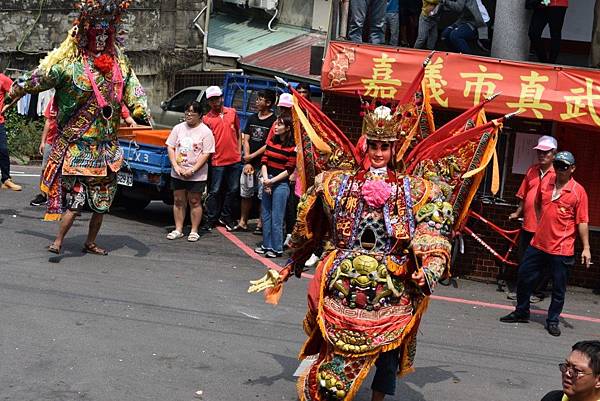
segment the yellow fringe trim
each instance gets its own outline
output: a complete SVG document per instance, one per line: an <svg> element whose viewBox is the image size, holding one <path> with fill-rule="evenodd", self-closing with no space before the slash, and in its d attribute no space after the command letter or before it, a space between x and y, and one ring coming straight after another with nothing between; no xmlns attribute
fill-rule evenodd
<svg viewBox="0 0 600 401"><path fill-rule="evenodd" d="M293 97L293 103L294 109L302 125L305 130L311 141L319 151L330 154L332 151L330 146L319 137L305 115L301 108L299 107L298 102L296 97Z"/></svg>
<svg viewBox="0 0 600 401"><path fill-rule="evenodd" d="M77 27L73 27L68 31L67 38L63 41L59 47L51 51L45 58L40 61L39 68L47 73L49 72L53 65L66 60L70 61L79 56L79 53L75 39L77 32Z"/></svg>
<svg viewBox="0 0 600 401"><path fill-rule="evenodd" d="M61 219L62 215L63 214L50 213L46 213L44 216L44 221L58 221Z"/></svg>

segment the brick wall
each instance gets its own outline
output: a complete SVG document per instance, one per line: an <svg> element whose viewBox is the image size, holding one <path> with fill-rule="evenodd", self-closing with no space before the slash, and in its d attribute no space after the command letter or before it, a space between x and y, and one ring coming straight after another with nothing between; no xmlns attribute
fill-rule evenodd
<svg viewBox="0 0 600 401"><path fill-rule="evenodd" d="M508 215L514 211L517 201L515 195L524 175L512 174L511 171L515 132L547 133L552 131L551 123L514 120L506 124L503 138L498 147L498 156L504 160L505 150L504 146L508 146L507 159L500 162L507 165L502 198L510 205L484 204L475 201L472 208L483 216L502 228L509 229L518 229L518 223L508 221ZM452 275L492 282L496 280L501 268L500 264L495 258L473 239L465 236L465 254L459 253L455 265L452 269ZM357 98L325 93L323 97L322 109L342 130L351 140L356 141L361 132L360 103ZM598 255L600 248L600 232L592 231L590 235L590 242L594 264L588 270L580 264L578 256L570 278L570 284L591 288L600 288L600 259ZM481 223L475 222L468 225L489 244L501 254L507 251L508 243L504 239ZM452 117L452 113L441 111L436 113L436 125L439 126ZM581 243L577 239L576 246L576 256L581 254ZM508 274L516 274L515 269L509 269ZM489 188L479 188L489 192Z"/></svg>

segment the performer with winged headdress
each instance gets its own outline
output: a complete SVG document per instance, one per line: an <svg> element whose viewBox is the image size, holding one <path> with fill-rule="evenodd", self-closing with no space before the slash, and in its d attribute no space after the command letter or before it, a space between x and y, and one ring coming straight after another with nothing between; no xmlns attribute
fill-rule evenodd
<svg viewBox="0 0 600 401"><path fill-rule="evenodd" d="M80 13L63 43L44 58L36 69L19 80L12 88L11 97L16 98L28 93L37 93L54 87L56 91L54 98L58 109L57 118L59 134L53 145L47 166L43 174L41 188L48 196L46 220L62 219L57 237L48 248L49 252L60 253L64 237L86 203L92 211L87 239L84 245L85 253L106 254L105 250L96 245L96 237L102 223L104 213L109 210L117 190L116 175L121 166L123 157L118 144L117 132L123 104L133 111L132 116L140 120L148 120L150 116L145 93L122 49L122 34L121 17L130 4L130 0L85 0L75 4Z"/></svg>
<svg viewBox="0 0 600 401"><path fill-rule="evenodd" d="M282 284L293 273L300 277L305 259L327 236L332 245L322 256L308 290L308 311L303 324L308 338L300 353L301 360L313 355L314 360L299 377L297 388L301 401L352 400L372 366L377 368L372 385L373 401L382 400L386 394L394 394L396 377L411 371L415 354L417 329L437 281L448 273L451 246L450 239L455 220L470 201L472 185L491 157L500 122L488 123L477 118L483 104L458 117L456 121L435 132L426 90L421 90L423 68L394 112L386 106L364 105L363 139L359 141L359 149L351 148L337 127L317 109L295 97L294 115L302 129L296 130L300 173L308 187L300 202L291 246L295 253L281 273L271 270L260 280L251 282L250 292L265 290L267 302L276 303L282 291ZM420 144L424 144L418 155L409 155ZM314 184L308 173L315 171Z"/></svg>

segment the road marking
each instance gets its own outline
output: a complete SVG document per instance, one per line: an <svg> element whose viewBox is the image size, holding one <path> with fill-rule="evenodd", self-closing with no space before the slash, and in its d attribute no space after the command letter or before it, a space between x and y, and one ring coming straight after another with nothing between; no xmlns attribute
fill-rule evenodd
<svg viewBox="0 0 600 401"><path fill-rule="evenodd" d="M268 268L280 271L284 268L269 260L258 255L248 246L233 234L226 231L224 227L219 227L216 229L241 250L253 259L256 260ZM486 302L446 296L431 295L430 298L436 300L455 303L478 306L486 308L514 311L514 306ZM600 319L586 316L565 313L561 313L561 317L576 320L594 323L600 323ZM531 310L531 314L542 315L546 316L547 312L543 310ZM301 276L308 279L312 279L315 275L304 273Z"/></svg>
<svg viewBox="0 0 600 401"><path fill-rule="evenodd" d="M260 320L260 318L256 316L252 315L249 314L244 312L238 311L240 313L245 316L253 319Z"/></svg>
<svg viewBox="0 0 600 401"><path fill-rule="evenodd" d="M28 174L24 172L19 172L11 171L11 174L15 176L22 177L38 177L41 175L37 174Z"/></svg>

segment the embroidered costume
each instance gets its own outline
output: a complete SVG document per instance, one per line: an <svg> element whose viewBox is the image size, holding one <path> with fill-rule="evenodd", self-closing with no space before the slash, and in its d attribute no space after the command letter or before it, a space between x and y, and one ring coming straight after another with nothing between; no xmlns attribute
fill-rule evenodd
<svg viewBox="0 0 600 401"><path fill-rule="evenodd" d="M429 297L439 279L449 274L452 229L469 204L484 167L492 159L500 121L485 122L482 104L468 111L447 125L435 131L426 92L421 91L422 70L394 113L384 105L377 108L368 104L364 107L363 138L354 149L329 119L298 96L294 96L294 115L303 129L296 130L300 175L307 188L301 199L291 245L295 252L282 272L271 270L261 279L252 282L248 292L265 291L267 302L276 303L281 295L282 285L292 273L299 277L305 262L314 249L325 241L329 244L322 256L308 290L308 311L303 325L308 338L298 356L302 359L312 355L314 360L298 379L297 388L300 401L352 400L370 369L380 357L392 351L397 352L399 376L411 371L416 350L416 337L420 321L427 308ZM387 167L373 168L360 157L366 140L392 143L394 162ZM412 277L415 272L423 272L425 284L420 286ZM412 152L420 146L418 154Z"/></svg>
<svg viewBox="0 0 600 401"><path fill-rule="evenodd" d="M132 112L133 117L140 120L148 120L149 116L146 95L119 43L121 39L117 37L122 13L129 5L129 1L115 0L82 1L77 7L81 13L63 44L48 55L35 70L21 78L18 86L13 87L13 95L20 96L25 93L38 93L51 88L56 88L58 136L53 145L48 164L43 174L41 188L48 196L46 220L57 220L66 209L78 211L86 203L95 213L106 213L112 204L116 190L116 174L121 166L123 157L117 137L122 105L127 106ZM88 49L90 40L101 42L102 51L95 55Z"/></svg>

